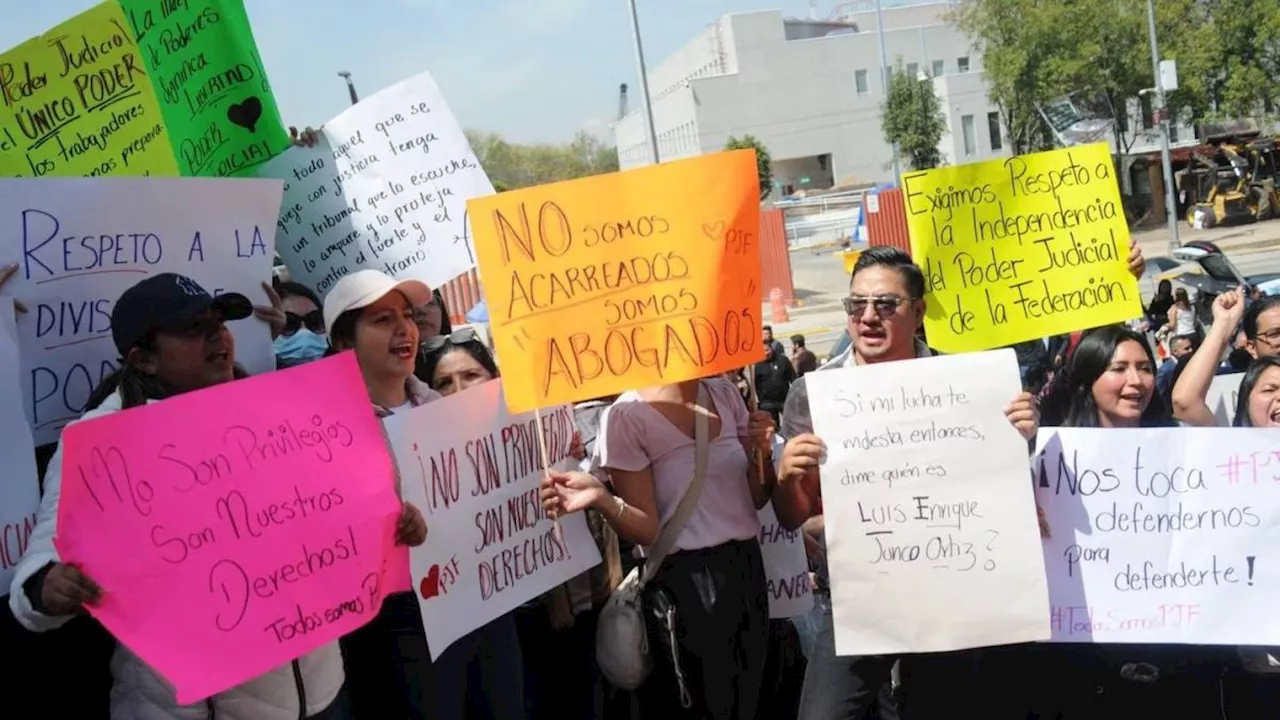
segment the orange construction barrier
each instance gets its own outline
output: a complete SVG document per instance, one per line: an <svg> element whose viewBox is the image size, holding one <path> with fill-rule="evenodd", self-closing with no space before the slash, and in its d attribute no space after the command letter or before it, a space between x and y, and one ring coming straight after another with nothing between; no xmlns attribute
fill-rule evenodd
<svg viewBox="0 0 1280 720"><path fill-rule="evenodd" d="M777 323L784 323L789 321L789 314L785 304L782 289L775 287L770 290L769 296L771 308L772 322Z"/></svg>

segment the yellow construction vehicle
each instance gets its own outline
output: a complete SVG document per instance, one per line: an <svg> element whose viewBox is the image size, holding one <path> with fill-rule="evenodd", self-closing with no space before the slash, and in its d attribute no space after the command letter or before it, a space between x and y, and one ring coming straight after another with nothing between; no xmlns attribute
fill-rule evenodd
<svg viewBox="0 0 1280 720"><path fill-rule="evenodd" d="M1209 228L1222 224L1234 224L1280 217L1280 193L1277 189L1280 156L1275 138L1224 141L1217 145L1203 146L1192 151L1188 168L1181 173L1180 189L1190 195L1186 218L1188 223L1197 228Z"/></svg>
<svg viewBox="0 0 1280 720"><path fill-rule="evenodd" d="M1256 210L1250 203L1246 173L1247 163L1236 153L1222 146L1214 148L1197 148L1192 151L1182 184L1183 190L1193 194L1194 201L1188 207L1186 219L1191 226L1200 229L1207 229L1223 224L1234 224L1256 220Z"/></svg>

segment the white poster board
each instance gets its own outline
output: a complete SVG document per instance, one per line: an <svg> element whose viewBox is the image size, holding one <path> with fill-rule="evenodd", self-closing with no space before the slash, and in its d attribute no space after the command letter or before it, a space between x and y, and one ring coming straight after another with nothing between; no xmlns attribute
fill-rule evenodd
<svg viewBox="0 0 1280 720"><path fill-rule="evenodd" d="M1227 428L1232 426L1235 413L1239 388L1245 373L1234 373L1214 377L1206 394L1206 405L1216 418L1219 427Z"/></svg>
<svg viewBox="0 0 1280 720"><path fill-rule="evenodd" d="M1051 535L1043 544L1052 606L1052 640L1062 642L1234 644L1280 645L1280 620L1274 611L1280 598L1280 565L1265 553L1280 541L1280 457L1275 430L1174 428L1124 430L1045 428L1040 431L1041 456L1036 459L1037 499L1045 511Z"/></svg>
<svg viewBox="0 0 1280 720"><path fill-rule="evenodd" d="M820 471L832 596L836 650L839 656L931 652L1041 640L1049 636L1048 596L1036 514L1029 477L1027 443L1006 419L1004 409L1022 391L1013 350L1005 350L884 363L807 374L814 429L827 446L827 457Z"/></svg>
<svg viewBox="0 0 1280 720"><path fill-rule="evenodd" d="M400 471L402 499L416 505L427 519L428 541L410 552L412 575L432 656L436 658L455 641L598 564L602 559L581 512L561 518L558 527L545 517L538 490L544 474L534 413L510 417L501 393L501 381L496 380L393 416L386 425ZM541 410L547 449L556 467L576 469L578 463L567 455L576 427L571 406L565 405Z"/></svg>
<svg viewBox="0 0 1280 720"><path fill-rule="evenodd" d="M111 336L111 311L122 292L148 276L169 272L190 276L210 292L241 292L257 305L270 304L261 283L271 281L273 229L279 212L281 189L280 181L200 178L70 178L62 179L0 179L0 265L19 264L19 270L3 289L30 308L18 321L24 407L38 445L56 441L62 427L80 415L92 390L117 367L119 355ZM252 374L275 370L269 326L252 318L228 324L235 338L237 362Z"/></svg>
<svg viewBox="0 0 1280 720"><path fill-rule="evenodd" d="M758 511L761 527L759 537L767 583L770 617L776 619L789 618L803 615L813 608L812 588L809 579L809 571L800 530L788 531L779 524L771 503Z"/></svg>
<svg viewBox="0 0 1280 720"><path fill-rule="evenodd" d="M493 188L429 72L422 73L360 101L323 126L319 144L313 148L296 147L257 168L257 176L284 179L284 201L278 224L276 247L289 270L291 278L315 289L323 297L342 276L363 269L376 269L401 279L418 279L435 288L475 266L465 200L493 193Z"/></svg>
<svg viewBox="0 0 1280 720"><path fill-rule="evenodd" d="M32 434L23 412L18 342L14 305L11 298L0 296L0 456L4 461L5 469L0 475L0 595L8 594L14 570L25 551L36 524L40 500L35 451Z"/></svg>

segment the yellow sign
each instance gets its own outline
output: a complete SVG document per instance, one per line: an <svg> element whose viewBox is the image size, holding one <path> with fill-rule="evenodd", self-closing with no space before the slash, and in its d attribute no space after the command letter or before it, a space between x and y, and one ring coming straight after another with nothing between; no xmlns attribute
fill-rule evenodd
<svg viewBox="0 0 1280 720"><path fill-rule="evenodd" d="M145 60L118 2L105 2L0 56L0 175L12 177L142 175L177 176L178 170L152 85L145 70Z"/></svg>
<svg viewBox="0 0 1280 720"><path fill-rule="evenodd" d="M714 154L640 169L536 187L468 200L468 210L509 410L514 413L731 371L762 359L759 235L759 183L753 150Z"/></svg>
<svg viewBox="0 0 1280 720"><path fill-rule="evenodd" d="M1132 319L1142 314L1138 281L1128 272L1129 234L1108 145L1096 144L903 175L903 191L914 259L925 273L927 302L925 329L931 346L948 353L984 350Z"/></svg>

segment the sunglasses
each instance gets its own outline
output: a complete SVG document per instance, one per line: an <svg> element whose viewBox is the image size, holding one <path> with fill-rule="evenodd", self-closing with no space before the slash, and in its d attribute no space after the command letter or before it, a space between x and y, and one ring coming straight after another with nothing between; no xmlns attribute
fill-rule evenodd
<svg viewBox="0 0 1280 720"><path fill-rule="evenodd" d="M913 299L890 295L882 295L878 296L850 296L842 299L842 303L847 314L852 317L862 316L869 304L873 307L877 315L882 318L892 316L902 304L910 301Z"/></svg>
<svg viewBox="0 0 1280 720"><path fill-rule="evenodd" d="M315 310L305 315L300 315L290 312L285 313L286 321L283 336L292 336L303 327L317 334L325 334L325 328L322 310Z"/></svg>
<svg viewBox="0 0 1280 720"><path fill-rule="evenodd" d="M440 335L429 338L421 343L423 353L430 353L439 350L447 345L457 345L466 343L479 341L479 334L473 328L462 328L448 335Z"/></svg>

